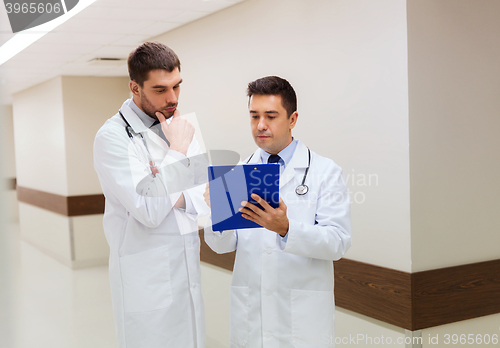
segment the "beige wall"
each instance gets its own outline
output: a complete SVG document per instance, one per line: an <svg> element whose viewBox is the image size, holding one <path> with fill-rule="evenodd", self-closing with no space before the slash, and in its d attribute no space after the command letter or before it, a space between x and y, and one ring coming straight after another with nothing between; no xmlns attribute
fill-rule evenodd
<svg viewBox="0 0 500 348"><path fill-rule="evenodd" d="M205 306L206 330L207 333L206 338L207 348L228 348L230 340L229 331L230 320L229 313L231 276L232 272L226 270L210 264L201 262L201 282L202 294Z"/></svg>
<svg viewBox="0 0 500 348"><path fill-rule="evenodd" d="M23 239L36 247L40 250L54 258L70 268L74 255L69 218L63 215L48 211L44 209L21 202L19 202L20 231Z"/></svg>
<svg viewBox="0 0 500 348"><path fill-rule="evenodd" d="M25 90L14 95L14 112L16 152L19 185L47 192L68 196L101 193L100 185L93 167L92 149L95 135L106 119L114 115L128 96L128 77L81 77L61 76Z"/></svg>
<svg viewBox="0 0 500 348"><path fill-rule="evenodd" d="M358 348L389 347L400 348L405 348L404 340L405 338L405 330L401 328L367 317L351 311L336 307L335 320L335 339L336 341L335 348L341 348L354 346Z"/></svg>
<svg viewBox="0 0 500 348"><path fill-rule="evenodd" d="M16 171L15 160L13 114L12 105L0 105L0 157L2 164L0 171L0 177L2 181L0 186L0 190L4 190L4 184L9 184L11 179L16 178ZM11 189L10 187L6 187L7 189L2 194L2 209L4 213L3 216L6 222L13 222L18 221L18 217L17 196L16 191Z"/></svg>
<svg viewBox="0 0 500 348"><path fill-rule="evenodd" d="M500 19L500 2L495 0L470 1L466 0L410 0L408 4L409 64L410 145L411 190L412 271L419 271L500 258L500 233L498 221L500 186L498 179L500 175L500 83Z"/></svg>
<svg viewBox="0 0 500 348"><path fill-rule="evenodd" d="M14 344L13 332L14 328L12 317L14 312L13 308L12 299L14 292L12 284L16 276L12 270L12 243L9 234L9 230L6 225L9 220L11 215L12 193L5 190L6 188L4 179L15 176L15 172L12 151L13 153L12 118L12 106L0 105L0 135L2 139L0 141L0 242L0 311L0 336L4 345L11 346Z"/></svg>
<svg viewBox="0 0 500 348"><path fill-rule="evenodd" d="M2 161L1 174L2 178L15 178L16 176L15 160L14 151L14 135L13 116L12 105L0 105L0 126L1 144L0 142L1 150Z"/></svg>
<svg viewBox="0 0 500 348"><path fill-rule="evenodd" d="M63 76L62 80L64 107L64 130L66 138L66 164L68 195L80 195L102 193L101 187L93 166L93 144L96 133L106 120L115 114L128 97L129 91L128 85L129 77L89 77Z"/></svg>
<svg viewBox="0 0 500 348"><path fill-rule="evenodd" d="M30 88L14 95L14 120L18 185L33 189L65 196L90 195L102 193L98 179L93 167L93 144L95 135L104 122L116 113L129 94L128 77L88 77L62 76ZM21 234L24 239L66 265L75 268L107 264L109 250L102 227L102 214L68 217L20 202L19 214Z"/></svg>
<svg viewBox="0 0 500 348"><path fill-rule="evenodd" d="M500 137L499 97L500 93L500 35L500 2L493 0L468 1L464 0L409 0L408 5L408 31L411 201L412 271L415 272L500 258L500 237L498 219L500 188L498 181L500 174ZM479 335L500 335L498 323L500 315L498 314L423 330L424 347L447 347L444 335L473 335L474 339ZM475 342L467 347L483 347L487 345ZM439 344L429 342L430 337Z"/></svg>
<svg viewBox="0 0 500 348"><path fill-rule="evenodd" d="M67 185L66 160L62 86L61 77L57 77L18 93L13 96L15 151L18 185L34 189L61 195L68 195Z"/></svg>
<svg viewBox="0 0 500 348"><path fill-rule="evenodd" d="M286 78L292 83L298 95L299 122L293 134L302 140L313 150L320 154L331 158L343 167L354 197L359 200L352 205L354 242L346 257L404 271L410 271L409 176L406 31L406 6L404 1L396 0L374 1L369 0L315 1L314 6L302 0L249 0L155 38L173 48L181 58L183 83L179 106L182 113L196 111L208 149L233 149L246 158L255 148L249 129L246 92L248 82L266 75L278 75ZM372 174L370 187L367 181Z"/></svg>
<svg viewBox="0 0 500 348"><path fill-rule="evenodd" d="M498 347L500 340L500 314L487 316L473 319L422 330L423 348L440 348L464 346L474 348ZM465 338L467 343L463 344ZM495 339L497 343L494 345ZM458 344L453 344L458 341Z"/></svg>

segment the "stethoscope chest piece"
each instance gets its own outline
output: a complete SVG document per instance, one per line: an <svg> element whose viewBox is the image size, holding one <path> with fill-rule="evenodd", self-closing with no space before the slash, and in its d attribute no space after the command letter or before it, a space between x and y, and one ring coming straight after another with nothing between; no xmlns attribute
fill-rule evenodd
<svg viewBox="0 0 500 348"><path fill-rule="evenodd" d="M295 190L298 195L305 195L308 191L309 189L307 185L303 184L299 185L296 189L297 190Z"/></svg>

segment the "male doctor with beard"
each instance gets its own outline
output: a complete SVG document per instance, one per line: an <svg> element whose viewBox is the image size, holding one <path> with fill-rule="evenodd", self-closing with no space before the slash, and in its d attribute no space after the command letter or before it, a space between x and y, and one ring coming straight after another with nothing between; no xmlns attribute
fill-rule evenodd
<svg viewBox="0 0 500 348"><path fill-rule="evenodd" d="M334 347L334 284L333 261L341 258L351 245L350 200L341 168L331 160L310 151L301 141L293 138L291 132L298 120L296 94L289 82L273 75L256 80L248 85L249 109L251 128L255 142L259 148L244 162L249 163L280 163L280 205L275 210L257 195L251 195L264 209L247 202L242 202L241 212L244 217L259 224L263 228L222 231L212 231L210 223L205 230L205 241L216 253L225 253L237 250L232 279L230 307L230 327L231 347L273 348L298 347ZM208 186L204 198L210 206Z"/></svg>
<svg viewBox="0 0 500 348"><path fill-rule="evenodd" d="M197 223L197 217L208 213L208 207L203 199L203 186L196 187L194 181L196 174L189 158L200 153L200 148L194 136L194 127L179 115L177 108L181 82L179 58L171 49L161 43L147 42L138 47L129 55L128 65L132 98L125 101L118 113L106 121L96 135L94 146L94 163L105 197L104 230L110 247L109 270L112 300L119 347L124 348L205 348L204 310L200 286L200 248Z"/></svg>

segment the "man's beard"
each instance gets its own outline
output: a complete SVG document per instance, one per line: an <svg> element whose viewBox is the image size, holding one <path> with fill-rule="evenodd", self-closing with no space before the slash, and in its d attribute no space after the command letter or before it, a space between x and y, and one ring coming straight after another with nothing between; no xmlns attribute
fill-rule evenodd
<svg viewBox="0 0 500 348"><path fill-rule="evenodd" d="M158 120L158 117L156 116L156 112L159 112L163 114L166 119L170 118L174 113L176 111L170 113L165 111L166 108L175 107L177 106L177 103L169 104L166 106L159 109L155 109L153 105L141 91L140 93L141 99L140 103L140 107L147 115L156 120Z"/></svg>

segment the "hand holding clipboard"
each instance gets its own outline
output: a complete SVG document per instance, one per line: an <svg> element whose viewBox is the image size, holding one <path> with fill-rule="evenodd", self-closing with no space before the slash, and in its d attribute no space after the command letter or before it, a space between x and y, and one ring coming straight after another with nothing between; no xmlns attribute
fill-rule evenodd
<svg viewBox="0 0 500 348"><path fill-rule="evenodd" d="M278 208L280 204L279 193L279 177L280 169L278 164L244 164L246 165L226 166L212 166L208 168L210 191L210 201L212 216L212 229L215 231L250 228L259 228L263 226L242 216L240 210L242 201L250 203L249 207L253 206L263 209L261 205L251 197L251 194L257 194L267 203L269 207Z"/></svg>

